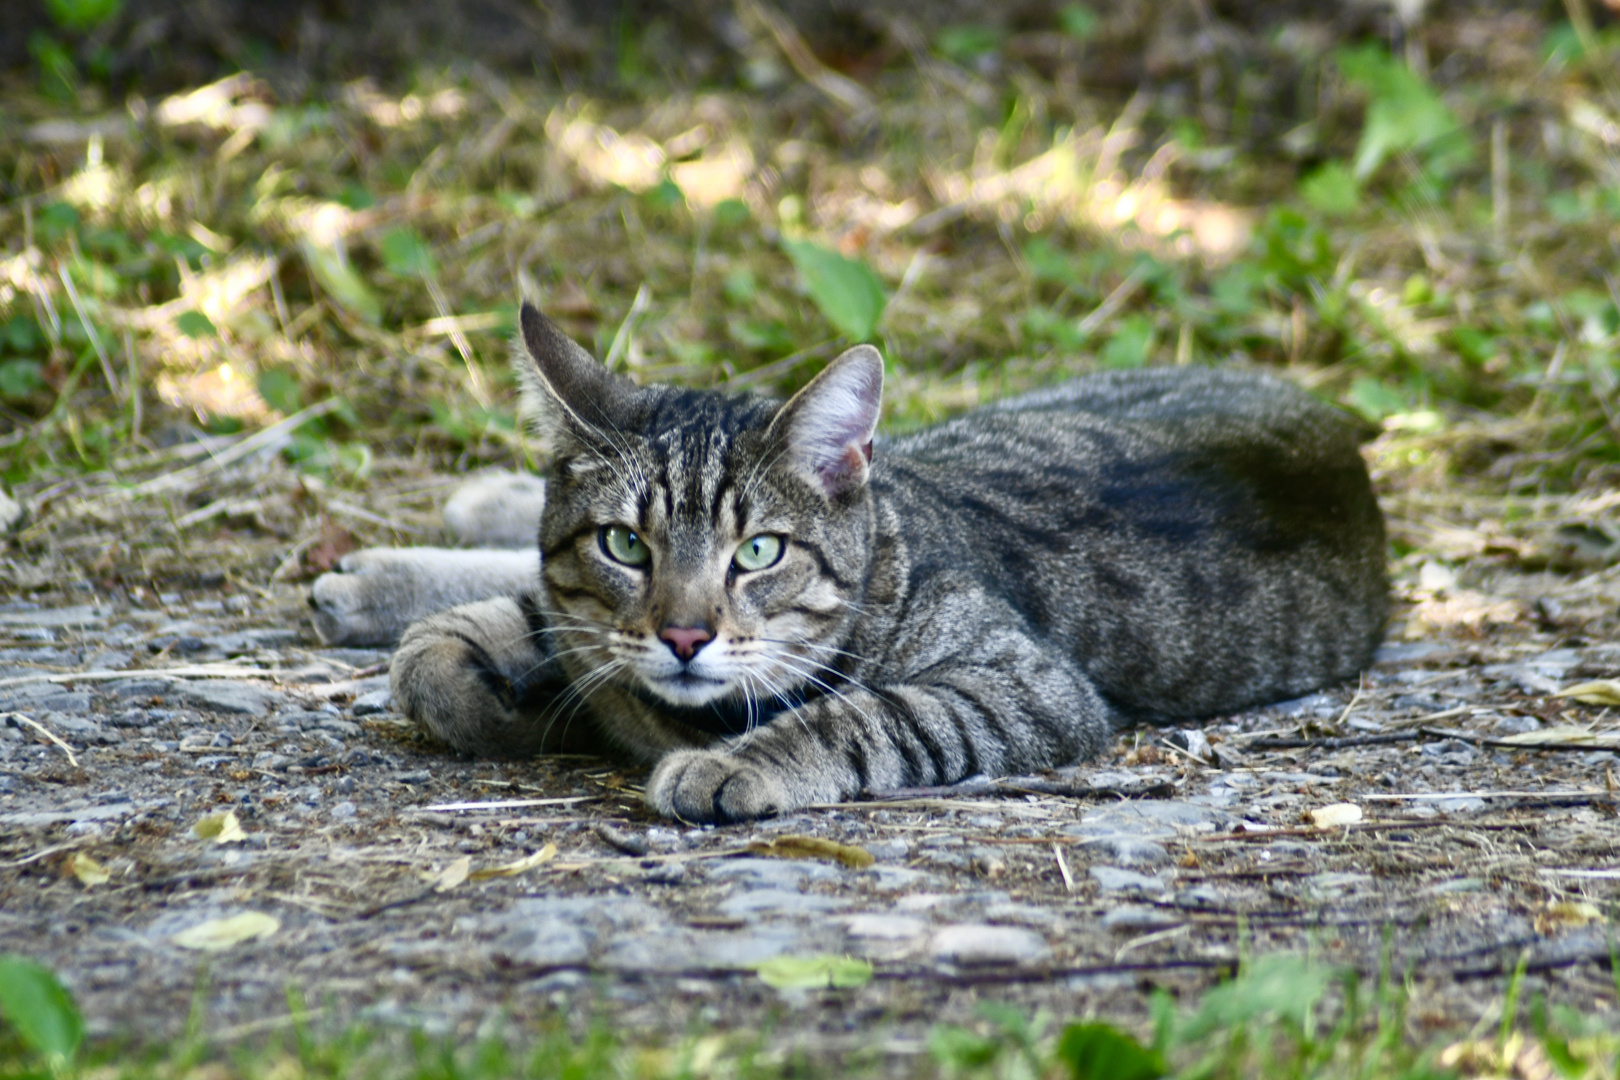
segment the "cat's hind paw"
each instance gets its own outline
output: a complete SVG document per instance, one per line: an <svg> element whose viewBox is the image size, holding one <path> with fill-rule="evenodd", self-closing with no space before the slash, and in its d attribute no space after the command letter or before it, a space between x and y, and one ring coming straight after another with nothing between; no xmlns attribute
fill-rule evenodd
<svg viewBox="0 0 1620 1080"><path fill-rule="evenodd" d="M669 754L658 763L646 787L646 803L659 814L689 822L722 824L770 816L805 805L780 780L761 767L734 754L709 750L685 750Z"/></svg>

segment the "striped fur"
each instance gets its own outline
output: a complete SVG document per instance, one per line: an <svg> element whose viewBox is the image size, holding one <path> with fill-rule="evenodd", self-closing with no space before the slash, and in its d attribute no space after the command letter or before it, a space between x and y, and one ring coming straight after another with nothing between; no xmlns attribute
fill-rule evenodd
<svg viewBox="0 0 1620 1080"><path fill-rule="evenodd" d="M881 789L1040 769L1087 758L1123 723L1197 720L1296 695L1353 675L1368 663L1385 615L1384 527L1358 452L1359 425L1286 383L1264 376L1200 368L1105 374L978 411L914 435L867 444L882 373L874 355L847 353L789 403L670 388L639 388L610 375L531 308L524 308L528 401L555 456L541 529L542 585L537 595L464 606L421 622L407 633L393 667L396 696L411 715L452 744L481 752L530 752L592 733L655 767L646 796L657 812L697 822L747 819ZM602 528L630 526L652 554L646 566L624 566L606 550ZM742 572L732 555L758 533L786 538L780 563ZM701 627L713 637L685 661L659 634L670 627Z"/></svg>

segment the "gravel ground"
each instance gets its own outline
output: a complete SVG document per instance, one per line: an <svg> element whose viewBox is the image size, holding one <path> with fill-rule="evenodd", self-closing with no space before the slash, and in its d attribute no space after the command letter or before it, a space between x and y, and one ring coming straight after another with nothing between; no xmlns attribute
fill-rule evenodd
<svg viewBox="0 0 1620 1080"><path fill-rule="evenodd" d="M1437 565L1406 576L1397 633L1362 683L1183 731L1127 730L1100 761L1043 776L887 795L748 825L698 829L651 818L638 799L644 773L581 757L500 763L459 760L422 741L390 706L384 652L318 647L299 585L250 586L198 567L231 557L230 539L193 552L175 592L125 586L35 591L0 602L0 947L49 962L78 996L94 1033L159 1037L180 1031L198 993L205 1029L224 1036L280 1023L289 986L335 1013L470 1031L498 1007L520 1018L559 1011L579 1023L600 1015L641 1034L750 1029L774 1016L772 1040L832 1052L857 1045L914 1055L932 1023L967 1019L984 996L1056 1013L1142 1020L1152 987L1187 996L1224 975L1244 952L1304 951L1375 976L1385 964L1410 979L1417 1028L1466 1029L1491 1012L1521 958L1531 972L1526 992L1616 1015L1606 912L1618 894L1612 709L1552 696L1576 682L1620 675L1620 648L1602 640L1620 602L1620 577L1481 572L1462 585ZM859 989L778 993L752 969L774 955L848 953L872 960L877 977ZM196 948L192 935L245 912L274 917L270 932L216 952ZM793 837L830 839L870 853L865 868L815 856ZM1571 746L1561 728L1595 726L1598 742ZM200 836L229 810L242 835ZM532 856L533 865L503 877L479 874Z"/></svg>

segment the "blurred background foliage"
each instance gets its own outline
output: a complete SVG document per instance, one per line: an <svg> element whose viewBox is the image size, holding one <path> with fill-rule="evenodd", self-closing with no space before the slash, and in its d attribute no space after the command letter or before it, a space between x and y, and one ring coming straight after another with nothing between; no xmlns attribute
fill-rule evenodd
<svg viewBox="0 0 1620 1080"><path fill-rule="evenodd" d="M431 470L530 460L510 389L506 345L520 296L527 293L611 365L639 377L790 392L849 341L874 340L891 366L890 426L914 426L995 396L1100 368L1236 362L1280 371L1383 428L1375 455L1385 492L1449 489L1488 494L1512 518L1515 498L1612 489L1619 475L1620 23L1599 3L1145 3L755 3L310 2L269 5L223 0L41 0L0 25L0 482L27 493L86 476L131 483L180 443L274 426L281 458L326 483L365 488L381 461Z"/></svg>

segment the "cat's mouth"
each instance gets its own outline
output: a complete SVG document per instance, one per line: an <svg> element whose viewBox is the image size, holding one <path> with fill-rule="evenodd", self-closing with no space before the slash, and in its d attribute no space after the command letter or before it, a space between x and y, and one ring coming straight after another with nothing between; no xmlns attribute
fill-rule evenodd
<svg viewBox="0 0 1620 1080"><path fill-rule="evenodd" d="M674 705L691 706L708 704L726 695L730 689L730 680L712 678L701 674L689 667L671 674L652 676L643 675L643 680L653 693Z"/></svg>

